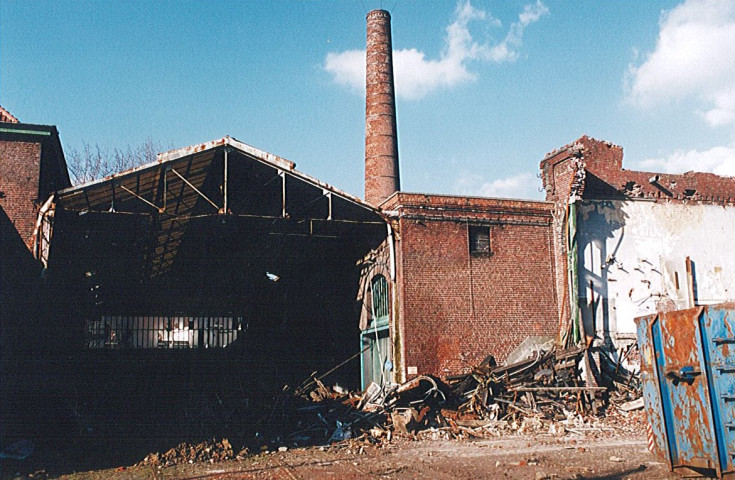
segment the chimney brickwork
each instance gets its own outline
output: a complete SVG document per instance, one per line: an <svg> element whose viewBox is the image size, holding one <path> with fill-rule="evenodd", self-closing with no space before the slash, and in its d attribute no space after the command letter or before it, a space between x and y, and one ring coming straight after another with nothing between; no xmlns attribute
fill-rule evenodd
<svg viewBox="0 0 735 480"><path fill-rule="evenodd" d="M367 16L366 81L366 122L365 153L365 201L371 204L377 206L394 193L400 190L394 84L392 58L392 45L390 21L390 14L383 10L373 10Z"/></svg>

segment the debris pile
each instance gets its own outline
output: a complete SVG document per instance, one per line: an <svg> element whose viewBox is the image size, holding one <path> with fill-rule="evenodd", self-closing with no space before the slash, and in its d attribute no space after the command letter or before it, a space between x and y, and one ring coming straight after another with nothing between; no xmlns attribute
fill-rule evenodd
<svg viewBox="0 0 735 480"><path fill-rule="evenodd" d="M228 439L224 438L220 442L210 441L205 441L194 445L186 443L182 443L170 449L164 453L152 453L146 456L138 465L168 467L174 465L189 463L201 463L206 462L213 463L243 457L248 454L247 450L242 450L236 454Z"/></svg>
<svg viewBox="0 0 735 480"><path fill-rule="evenodd" d="M319 378L313 377L293 393L307 404L296 409L302 415L297 423L299 429L284 439L297 444L326 442L331 443L359 437L373 443L399 435L430 435L434 437L457 438L500 434L504 431L552 433L602 431L611 428L600 425L593 420L611 403L624 405L640 401L640 381L618 363L611 374L609 365L605 366L605 386L587 385L578 368L587 352L582 346L566 349L536 350L526 359L507 365L497 365L491 355L467 375L448 377L445 382L428 375L418 376L401 385L380 385L373 383L362 393L347 393L339 389L328 389ZM604 361L613 362L608 356Z"/></svg>
<svg viewBox="0 0 735 480"><path fill-rule="evenodd" d="M596 414L601 404L600 394L607 389L603 387L585 386L579 374L578 366L584 351L581 347L566 350L545 352L542 350L534 352L528 359L505 366L493 366L492 356L466 376L452 378L452 393L465 401L459 407L459 414L476 414L479 418L516 420L521 416L534 416L539 415L552 420L565 420L568 416L566 412L573 412L584 415L591 412Z"/></svg>
<svg viewBox="0 0 735 480"><path fill-rule="evenodd" d="M525 359L506 365L497 365L491 355L468 374L448 378L444 381L428 375L420 375L401 385L372 383L362 392L348 392L337 386L329 388L322 381L328 373L318 377L314 373L296 389L285 387L258 424L246 447L237 454L228 440L206 442L196 445L182 444L164 453L150 454L142 465L168 466L180 463L211 462L245 457L249 451L260 452L284 451L294 447L311 445L358 446L360 450L371 447L381 448L389 444L395 437L406 438L460 439L464 438L498 436L508 433L539 433L557 436L569 433L583 435L605 435L639 432L644 421L639 377L624 367L622 354L617 362L601 351L596 379L606 386L587 385L580 371L584 356L591 353L580 346L567 349L536 349Z"/></svg>

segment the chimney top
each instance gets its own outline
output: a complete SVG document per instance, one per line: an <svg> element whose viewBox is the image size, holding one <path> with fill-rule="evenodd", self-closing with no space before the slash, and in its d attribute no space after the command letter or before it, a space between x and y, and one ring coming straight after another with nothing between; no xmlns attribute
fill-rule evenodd
<svg viewBox="0 0 735 480"><path fill-rule="evenodd" d="M390 21L390 14L387 10L377 9L376 9L371 11L367 14L367 18L369 19L372 17L380 16L386 18Z"/></svg>

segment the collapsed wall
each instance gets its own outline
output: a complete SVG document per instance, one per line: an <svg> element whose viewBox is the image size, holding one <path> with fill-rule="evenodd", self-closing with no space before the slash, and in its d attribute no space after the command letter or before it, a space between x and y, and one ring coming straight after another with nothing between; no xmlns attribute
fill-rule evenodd
<svg viewBox="0 0 735 480"><path fill-rule="evenodd" d="M735 299L735 261L729 253L730 226L735 225L735 179L702 172L670 174L626 170L622 168L623 150L618 146L584 136L578 140L547 155L541 163L542 176L548 200L555 203L555 232L557 267L568 274L564 279L557 278L557 288L566 294L565 317L579 324L589 339L612 348L619 348L635 341L635 317L653 313L727 301Z"/></svg>

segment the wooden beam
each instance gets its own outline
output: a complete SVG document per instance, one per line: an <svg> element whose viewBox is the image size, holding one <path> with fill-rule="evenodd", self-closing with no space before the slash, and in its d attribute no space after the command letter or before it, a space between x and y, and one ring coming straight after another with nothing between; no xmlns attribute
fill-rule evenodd
<svg viewBox="0 0 735 480"><path fill-rule="evenodd" d="M689 308L694 308L696 305L696 301L694 291L694 283L693 264L689 256L687 256L685 261L686 263L687 285L688 304Z"/></svg>

